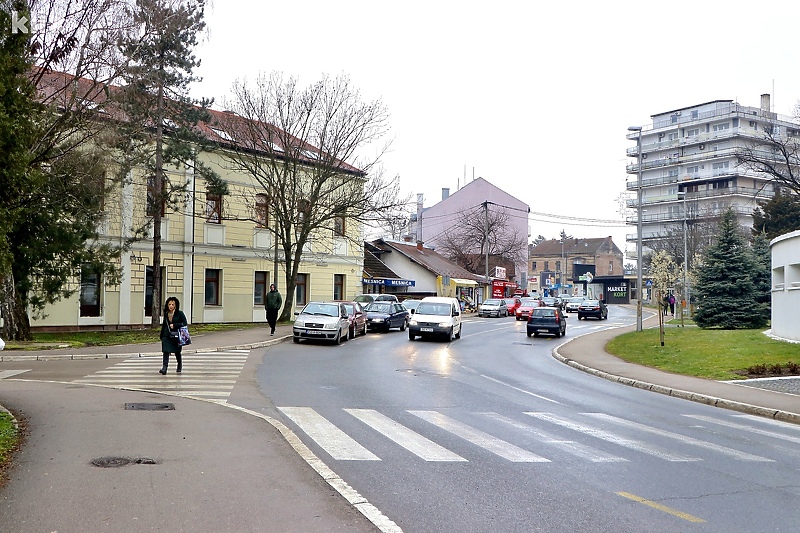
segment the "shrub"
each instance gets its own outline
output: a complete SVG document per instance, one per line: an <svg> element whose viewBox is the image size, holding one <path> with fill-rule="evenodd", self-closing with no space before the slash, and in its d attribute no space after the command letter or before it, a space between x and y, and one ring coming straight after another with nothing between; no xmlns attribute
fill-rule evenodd
<svg viewBox="0 0 800 533"><path fill-rule="evenodd" d="M748 367L747 372L750 374L758 375L762 375L766 374L767 370L767 368L766 364L759 364Z"/></svg>
<svg viewBox="0 0 800 533"><path fill-rule="evenodd" d="M780 363L776 363L771 365L770 364L769 369L770 373L779 375L783 373L783 368L781 364Z"/></svg>
<svg viewBox="0 0 800 533"><path fill-rule="evenodd" d="M800 365L791 361L789 361L786 365L787 371L791 374L800 374Z"/></svg>

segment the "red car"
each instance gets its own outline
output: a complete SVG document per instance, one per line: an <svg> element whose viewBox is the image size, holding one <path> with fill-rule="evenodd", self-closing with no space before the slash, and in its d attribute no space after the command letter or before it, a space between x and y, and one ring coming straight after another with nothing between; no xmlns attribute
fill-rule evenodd
<svg viewBox="0 0 800 533"><path fill-rule="evenodd" d="M507 306L509 315L513 315L516 316L516 310L521 304L520 298L514 297L507 298L503 298Z"/></svg>
<svg viewBox="0 0 800 533"><path fill-rule="evenodd" d="M521 303L516 309L514 314L517 320L527 320L531 313L533 309L540 306L540 302L537 298L524 297L520 299Z"/></svg>
<svg viewBox="0 0 800 533"><path fill-rule="evenodd" d="M366 314L360 302L338 300L337 302L343 303L348 313L349 333L347 338L352 339L357 335L366 335L367 331L367 327Z"/></svg>

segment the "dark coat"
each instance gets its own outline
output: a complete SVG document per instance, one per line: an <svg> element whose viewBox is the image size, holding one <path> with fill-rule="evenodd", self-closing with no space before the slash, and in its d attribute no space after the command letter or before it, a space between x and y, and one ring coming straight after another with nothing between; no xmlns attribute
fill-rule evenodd
<svg viewBox="0 0 800 533"><path fill-rule="evenodd" d="M177 338L170 336L170 331L168 318L168 314L165 312L162 322L160 337L162 345L162 352L167 353L173 353L180 354L182 349ZM172 323L174 327L171 331L178 331L180 327L186 326L188 324L185 314L178 309L174 312Z"/></svg>
<svg viewBox="0 0 800 533"><path fill-rule="evenodd" d="M267 292L265 306L266 310L280 310L282 303L282 297L279 291L275 290L271 290Z"/></svg>

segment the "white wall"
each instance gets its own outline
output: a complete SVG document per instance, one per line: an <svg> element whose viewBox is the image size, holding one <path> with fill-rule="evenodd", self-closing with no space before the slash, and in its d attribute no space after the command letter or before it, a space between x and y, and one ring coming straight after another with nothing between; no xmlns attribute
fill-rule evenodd
<svg viewBox="0 0 800 533"><path fill-rule="evenodd" d="M772 291L771 320L772 334L778 337L796 341L800 341L800 288L800 231L795 231L776 238L771 241L772 281Z"/></svg>

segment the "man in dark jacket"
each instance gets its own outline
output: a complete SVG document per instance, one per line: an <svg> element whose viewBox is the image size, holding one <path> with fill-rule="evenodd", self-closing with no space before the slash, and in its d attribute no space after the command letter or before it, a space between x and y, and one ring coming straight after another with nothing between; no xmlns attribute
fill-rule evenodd
<svg viewBox="0 0 800 533"><path fill-rule="evenodd" d="M270 289L266 295L266 300L265 304L267 321L271 329L271 335L274 335L279 311L280 311L282 304L282 299L281 295L277 290L275 284L271 284Z"/></svg>

